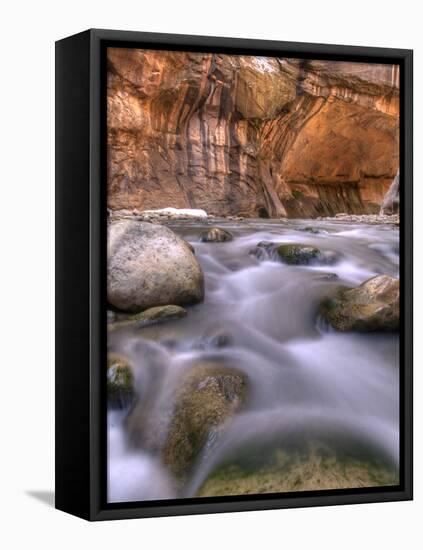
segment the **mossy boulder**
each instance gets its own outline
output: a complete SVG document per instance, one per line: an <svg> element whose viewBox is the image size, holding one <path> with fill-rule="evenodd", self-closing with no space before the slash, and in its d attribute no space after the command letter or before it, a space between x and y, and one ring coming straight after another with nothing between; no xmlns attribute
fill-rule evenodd
<svg viewBox="0 0 423 550"><path fill-rule="evenodd" d="M199 489L196 496L222 496L322 490L385 486L397 485L399 481L398 468L388 460L380 456L346 452L337 452L319 443L312 442L299 449L284 449L283 445L269 453L268 449L259 447L253 457L244 448L244 456L233 457L218 465L205 481Z"/></svg>
<svg viewBox="0 0 423 550"><path fill-rule="evenodd" d="M340 257L338 253L333 251L320 249L310 245L294 243L277 243L262 241L257 244L257 248L251 252L260 259L270 259L277 260L289 265L332 264L338 261Z"/></svg>
<svg viewBox="0 0 423 550"><path fill-rule="evenodd" d="M132 368L129 362L126 358L109 353L107 363L107 395L109 404L114 407L124 407L130 404L133 398L134 392L134 377Z"/></svg>
<svg viewBox="0 0 423 550"><path fill-rule="evenodd" d="M233 234L228 231L224 229L217 227L211 227L201 233L200 238L200 242L227 242L233 240Z"/></svg>
<svg viewBox="0 0 423 550"><path fill-rule="evenodd" d="M166 322L185 317L188 311L180 306L172 305L167 305L165 306L156 306L136 314L128 316L123 320L108 324L108 331L113 332L120 329L127 328L131 328L135 329L148 327L149 326Z"/></svg>
<svg viewBox="0 0 423 550"><path fill-rule="evenodd" d="M321 256L321 251L317 248L310 246L306 245L292 244L283 244L276 247L275 250L278 255L283 262L292 265L306 265L314 261L318 261Z"/></svg>
<svg viewBox="0 0 423 550"><path fill-rule="evenodd" d="M399 280L386 275L381 275L369 279L354 289L338 289L334 296L326 298L320 306L319 311L323 318L339 331L360 331L364 332L377 331L394 331L399 329Z"/></svg>
<svg viewBox="0 0 423 550"><path fill-rule="evenodd" d="M211 434L216 436L223 426L241 406L245 399L247 391L247 377L240 370L211 362L194 365L183 375L171 398L171 406L160 414L152 416L143 407L141 403L135 406L127 421L127 427L130 440L137 445L159 454L162 461L174 475L182 479L188 475L196 459L205 446Z"/></svg>
<svg viewBox="0 0 423 550"><path fill-rule="evenodd" d="M183 307L175 305L167 305L163 306L159 306L150 308L144 311L131 316L130 320L136 322L139 327L146 326L157 323L160 323L184 317L187 315L187 311Z"/></svg>

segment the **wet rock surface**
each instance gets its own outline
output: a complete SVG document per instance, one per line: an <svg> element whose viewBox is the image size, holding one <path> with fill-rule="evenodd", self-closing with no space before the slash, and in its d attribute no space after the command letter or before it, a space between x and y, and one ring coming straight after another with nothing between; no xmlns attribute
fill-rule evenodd
<svg viewBox="0 0 423 550"><path fill-rule="evenodd" d="M134 396L134 379L133 370L128 360L124 357L112 354L109 354L107 362L107 395L109 403L112 407L123 408L128 406L131 402Z"/></svg>
<svg viewBox="0 0 423 550"><path fill-rule="evenodd" d="M183 318L187 315L187 310L180 306L170 305L164 306L157 306L133 315L123 314L118 315L119 320L116 320L108 324L108 328L109 334L116 331L128 329L138 330L139 329L144 329L151 326L168 322Z"/></svg>
<svg viewBox="0 0 423 550"><path fill-rule="evenodd" d="M194 365L182 376L173 393L166 413L162 414L160 418L149 418L142 403L135 407L128 419L127 426L130 439L133 443L159 453L164 464L177 476L187 475L195 460L204 447L211 430L217 430L238 410L246 396L247 388L247 378L241 371L208 362Z"/></svg>
<svg viewBox="0 0 423 550"><path fill-rule="evenodd" d="M272 259L277 260L289 265L332 264L339 260L341 254L328 250L322 250L313 246L309 245L294 243L274 243L265 241L259 243L250 253L261 259Z"/></svg>
<svg viewBox="0 0 423 550"><path fill-rule="evenodd" d="M342 331L389 331L398 330L399 326L399 280L385 275L370 278L355 289L340 289L335 296L324 301L320 307L320 314L336 329Z"/></svg>

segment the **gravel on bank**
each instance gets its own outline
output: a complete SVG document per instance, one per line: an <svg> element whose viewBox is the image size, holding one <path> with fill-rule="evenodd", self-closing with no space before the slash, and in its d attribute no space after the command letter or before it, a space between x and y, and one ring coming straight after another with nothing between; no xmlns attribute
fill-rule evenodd
<svg viewBox="0 0 423 550"><path fill-rule="evenodd" d="M317 220L330 221L350 222L357 223L372 225L389 224L399 226L400 220L399 214L390 215L370 214L356 215L358 214L350 214L340 213L332 217L318 217Z"/></svg>
<svg viewBox="0 0 423 550"><path fill-rule="evenodd" d="M219 221L247 221L250 219L239 216L221 216L217 217L212 215L195 216L194 211L191 213L182 210L180 211L169 212L164 210L152 211L141 211L129 210L108 210L108 215L109 221L128 219L135 221L142 221L159 224L174 221L180 221L201 222L207 224L215 223ZM389 224L395 226L399 226L400 222L399 214L390 215L372 214L353 214L339 213L331 217L317 217L316 221L347 222L359 224L376 225ZM290 220L290 218L280 218L280 222Z"/></svg>

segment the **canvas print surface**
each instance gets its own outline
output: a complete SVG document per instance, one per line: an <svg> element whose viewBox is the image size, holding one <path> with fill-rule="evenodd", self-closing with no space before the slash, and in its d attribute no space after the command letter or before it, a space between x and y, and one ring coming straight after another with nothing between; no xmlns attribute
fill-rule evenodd
<svg viewBox="0 0 423 550"><path fill-rule="evenodd" d="M396 65L122 48L107 49L108 354L107 371L108 502L121 502L395 486L399 481L399 69Z"/></svg>

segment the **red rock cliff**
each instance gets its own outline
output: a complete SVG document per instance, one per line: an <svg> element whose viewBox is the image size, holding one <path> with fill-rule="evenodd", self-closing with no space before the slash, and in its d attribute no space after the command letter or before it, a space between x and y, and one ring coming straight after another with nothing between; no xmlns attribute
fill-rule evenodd
<svg viewBox="0 0 423 550"><path fill-rule="evenodd" d="M312 217L340 212L361 213L377 212L399 166L399 72L398 66L193 53L167 52L113 48L108 51L108 200L111 209L130 208L147 209L171 206L201 208L212 214L221 215Z"/></svg>

